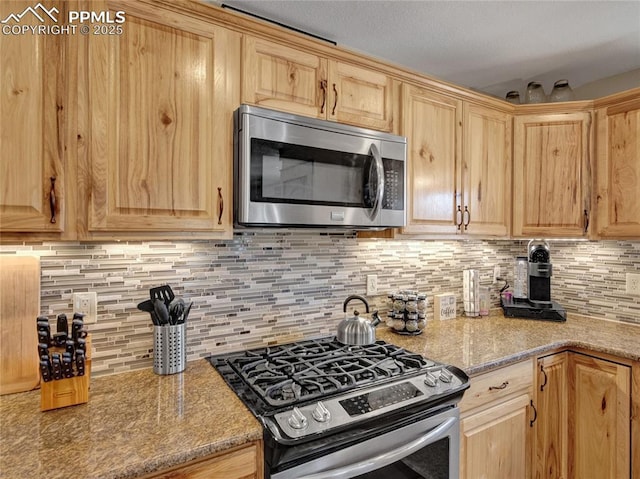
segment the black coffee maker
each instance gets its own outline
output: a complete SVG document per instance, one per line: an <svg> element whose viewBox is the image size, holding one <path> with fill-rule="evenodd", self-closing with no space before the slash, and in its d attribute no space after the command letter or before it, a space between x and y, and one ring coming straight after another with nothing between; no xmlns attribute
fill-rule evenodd
<svg viewBox="0 0 640 479"><path fill-rule="evenodd" d="M550 261L550 251L549 244L543 240L531 240L528 245L528 299L512 299L507 301L503 300L502 305L505 316L556 321L566 321L566 315L564 308L551 300L551 287L552 265Z"/></svg>

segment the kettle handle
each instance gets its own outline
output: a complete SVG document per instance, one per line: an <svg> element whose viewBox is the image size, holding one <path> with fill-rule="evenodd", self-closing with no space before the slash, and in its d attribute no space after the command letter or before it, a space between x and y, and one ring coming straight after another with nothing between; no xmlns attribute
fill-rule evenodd
<svg viewBox="0 0 640 479"><path fill-rule="evenodd" d="M352 295L348 297L347 297L343 305L343 311L346 312L348 303L353 300L359 300L363 302L364 304L366 309L366 313L369 313L369 305L366 299L363 297L359 295Z"/></svg>

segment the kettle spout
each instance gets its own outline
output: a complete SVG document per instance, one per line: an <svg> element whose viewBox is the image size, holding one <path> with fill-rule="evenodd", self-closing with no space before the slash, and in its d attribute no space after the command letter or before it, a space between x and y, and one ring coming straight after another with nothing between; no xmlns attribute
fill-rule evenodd
<svg viewBox="0 0 640 479"><path fill-rule="evenodd" d="M372 313L371 325L372 327L376 327L381 321L381 319L379 315L377 310Z"/></svg>

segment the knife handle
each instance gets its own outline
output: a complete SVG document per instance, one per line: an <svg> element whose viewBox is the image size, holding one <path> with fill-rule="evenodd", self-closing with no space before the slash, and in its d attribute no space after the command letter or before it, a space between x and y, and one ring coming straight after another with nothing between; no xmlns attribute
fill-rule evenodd
<svg viewBox="0 0 640 479"><path fill-rule="evenodd" d="M52 380L52 377L51 364L48 358L48 356L46 360L44 360L44 359L40 361L40 370L42 379L44 382L48 382Z"/></svg>
<svg viewBox="0 0 640 479"><path fill-rule="evenodd" d="M63 332L59 332L61 333L55 333L53 336L53 342L54 346L60 347L64 347L67 339L68 337L67 333Z"/></svg>
<svg viewBox="0 0 640 479"><path fill-rule="evenodd" d="M75 344L73 340L67 339L65 343L65 352L70 354L70 356L73 356L75 349Z"/></svg>
<svg viewBox="0 0 640 479"><path fill-rule="evenodd" d="M61 358L59 353L53 353L52 356L52 371L53 379L56 380L62 379L63 376L62 371L62 367Z"/></svg>
<svg viewBox="0 0 640 479"><path fill-rule="evenodd" d="M72 357L68 356L69 357L63 357L62 362L62 372L64 377L67 378L73 377Z"/></svg>
<svg viewBox="0 0 640 479"><path fill-rule="evenodd" d="M83 351L79 350L77 351L76 352L76 372L77 376L83 376L85 373L85 355Z"/></svg>
<svg viewBox="0 0 640 479"><path fill-rule="evenodd" d="M45 343L40 342L38 345L38 351L39 357L44 357L42 356L48 357L49 354L48 345Z"/></svg>
<svg viewBox="0 0 640 479"><path fill-rule="evenodd" d="M39 320L37 323L37 328L39 340L39 343L43 343L50 347L51 341L50 326L48 320Z"/></svg>
<svg viewBox="0 0 640 479"><path fill-rule="evenodd" d="M72 324L72 339L74 342L78 340L79 335L79 331L81 331L84 325L83 320L81 319L73 319Z"/></svg>
<svg viewBox="0 0 640 479"><path fill-rule="evenodd" d="M67 336L68 334L68 322L66 314L62 313L64 314L59 314L57 317L57 324L56 331L59 333L64 332Z"/></svg>

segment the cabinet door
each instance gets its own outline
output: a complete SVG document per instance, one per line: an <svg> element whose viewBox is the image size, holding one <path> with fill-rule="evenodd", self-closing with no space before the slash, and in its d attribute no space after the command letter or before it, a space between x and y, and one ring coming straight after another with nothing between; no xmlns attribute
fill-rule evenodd
<svg viewBox="0 0 640 479"><path fill-rule="evenodd" d="M391 76L343 62L329 61L329 96L328 118L339 122L346 123L382 131L392 131L392 96L393 88Z"/></svg>
<svg viewBox="0 0 640 479"><path fill-rule="evenodd" d="M65 143L66 114L69 106L63 88L65 35L30 34L0 34L0 83L2 87L0 94L0 191L0 229L4 232L41 232L62 233L66 226L65 187L67 160L67 151ZM1 1L0 6L0 18L4 19L13 14L20 15L27 8L33 8L33 2ZM19 20L19 24L10 20L5 26L43 25L30 13ZM45 1L41 4L47 9L57 8L60 16L66 14L66 3ZM47 26L55 25L52 19L43 14Z"/></svg>
<svg viewBox="0 0 640 479"><path fill-rule="evenodd" d="M456 214L456 207L459 203L457 187L460 181L462 101L412 86L405 85L403 89L403 113L402 134L407 137L408 145L408 201L407 226L403 229L403 233L444 233L455 234L457 230L457 221L461 221L462 212Z"/></svg>
<svg viewBox="0 0 640 479"><path fill-rule="evenodd" d="M602 237L640 237L640 164L640 98L620 105L598 109L597 114L597 154L596 169L597 187L596 192L597 214L597 236Z"/></svg>
<svg viewBox="0 0 640 479"><path fill-rule="evenodd" d="M500 403L495 406L464 418L461 422L462 435L461 446L461 479L525 479L530 477L530 453L531 441L529 409L530 397L527 393L510 400Z"/></svg>
<svg viewBox="0 0 640 479"><path fill-rule="evenodd" d="M569 411L569 478L582 479L591 477L601 479L624 479L630 477L630 452L631 448L630 413L631 394L630 387L630 367L580 354L571 354L569 373L569 402L572 406Z"/></svg>
<svg viewBox="0 0 640 479"><path fill-rule="evenodd" d="M564 352L538 359L537 366L535 397L535 404L538 416L535 425L534 433L535 469L534 475L535 479L567 479L568 417L568 353Z"/></svg>
<svg viewBox="0 0 640 479"><path fill-rule="evenodd" d="M463 228L465 233L487 236L495 236L508 237L510 232L511 204L511 171L512 159L511 154L512 120L509 114L478 105L465 103L463 128L464 132L464 144L462 174L462 188L464 220Z"/></svg>
<svg viewBox="0 0 640 479"><path fill-rule="evenodd" d="M591 114L587 112L565 114L547 114L516 116L514 122L514 139L513 236L574 237L587 236L590 211L590 148Z"/></svg>
<svg viewBox="0 0 640 479"><path fill-rule="evenodd" d="M242 102L273 109L318 118L326 118L329 105L327 77L327 60L316 55L248 35L244 35L242 45L242 61L243 69L241 94Z"/></svg>
<svg viewBox="0 0 640 479"><path fill-rule="evenodd" d="M233 107L238 101L236 79L227 67L240 51L239 36L199 19L154 4L110 1L103 5L104 9L127 11L122 35L88 35L85 61L87 68L90 145L87 160L91 182L88 217L88 231L177 231L231 233L231 203ZM88 8L96 11L100 6L93 1Z"/></svg>

